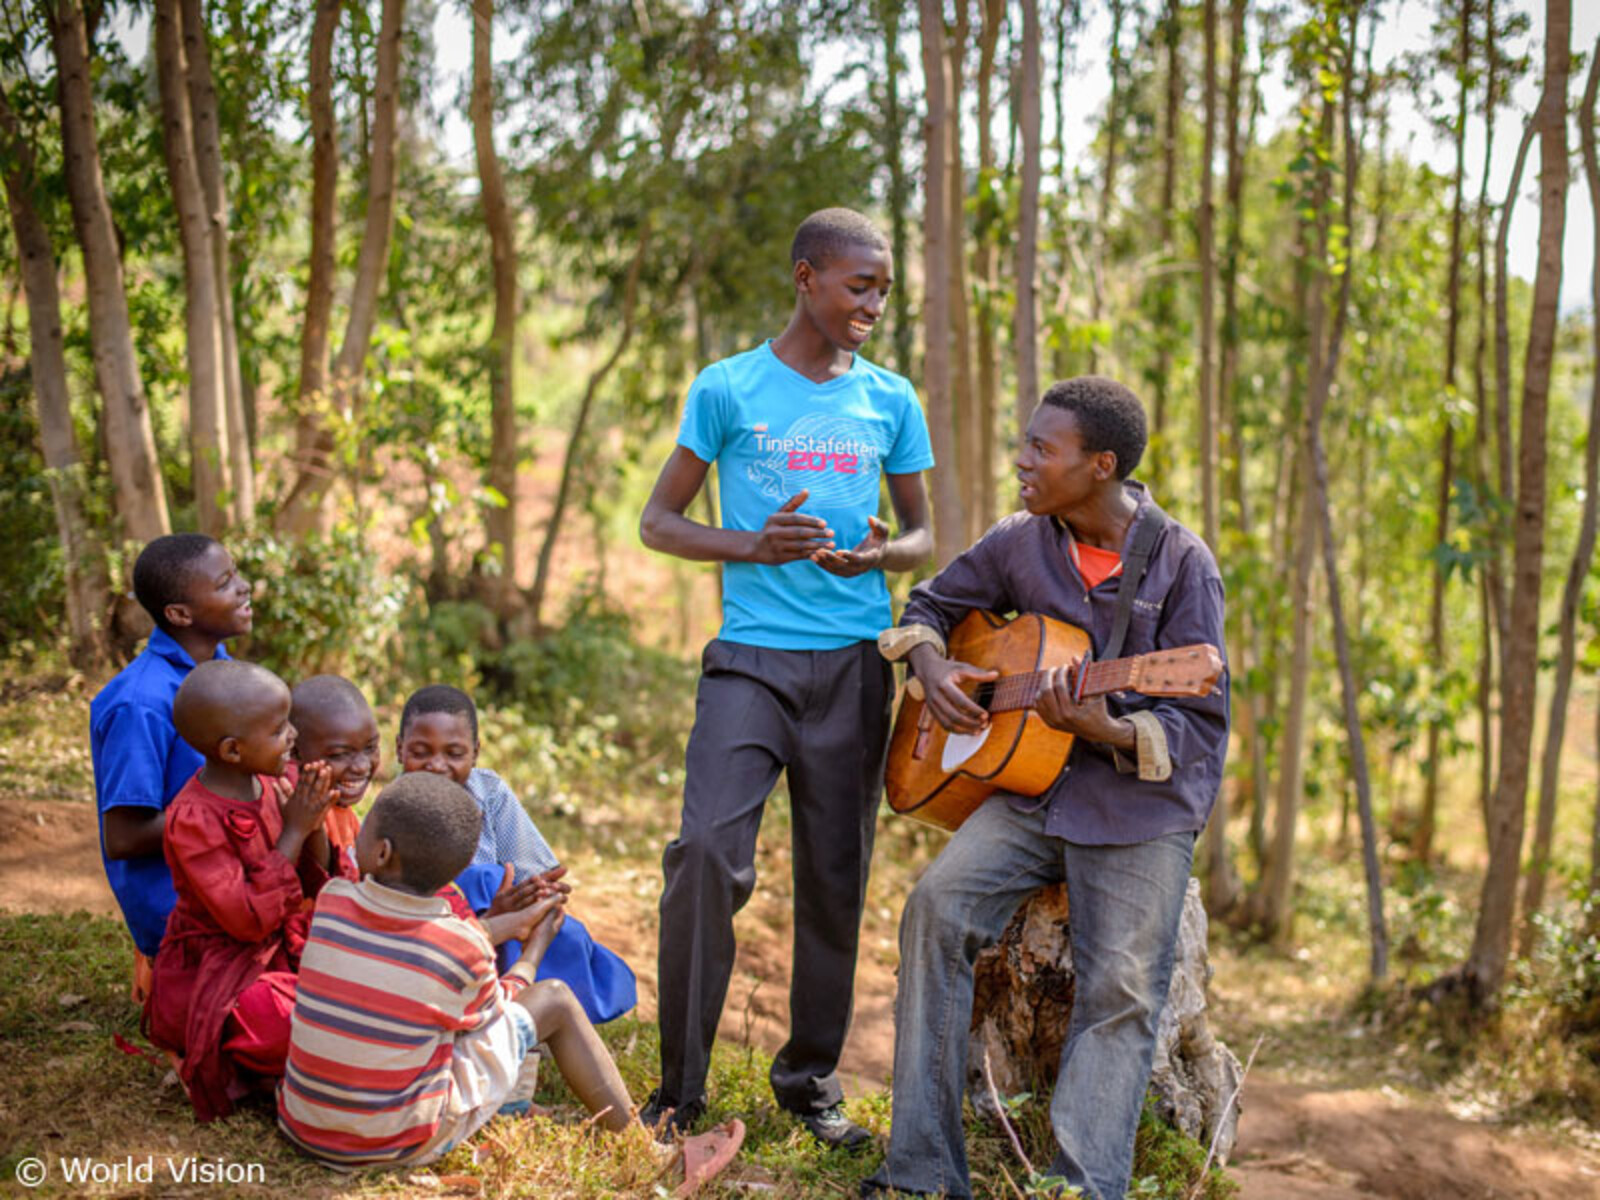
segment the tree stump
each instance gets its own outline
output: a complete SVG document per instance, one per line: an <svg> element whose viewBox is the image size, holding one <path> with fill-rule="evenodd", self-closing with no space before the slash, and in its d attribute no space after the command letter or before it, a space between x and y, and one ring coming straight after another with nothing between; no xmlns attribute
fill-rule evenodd
<svg viewBox="0 0 1600 1200"><path fill-rule="evenodd" d="M1075 980L1068 934L1068 899L1064 884L1043 888L1021 906L997 944L984 951L975 964L975 992L968 1058L968 1089L976 1109L992 1119L996 1116L983 1073L986 1049L996 1090L1003 1096L1026 1092L1048 1097L1054 1083L1061 1050L1069 1028ZM1206 989L1210 976L1206 939L1207 923L1197 880L1190 879L1186 894L1168 999L1158 1029L1150 1088L1159 1114L1181 1132L1207 1146L1216 1138L1218 1161L1225 1161L1235 1141L1239 1106L1229 1105L1243 1074L1237 1058L1210 1033L1206 1017Z"/></svg>

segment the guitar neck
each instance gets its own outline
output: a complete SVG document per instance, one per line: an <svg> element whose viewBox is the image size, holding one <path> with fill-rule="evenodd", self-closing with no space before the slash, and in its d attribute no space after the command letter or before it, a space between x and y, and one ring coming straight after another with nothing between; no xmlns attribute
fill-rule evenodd
<svg viewBox="0 0 1600 1200"><path fill-rule="evenodd" d="M1047 680L1048 671L1035 671L1005 677L994 685L993 695L987 707L991 713L1034 708ZM1130 688L1139 656L1091 662L1084 682L1083 695L1087 697L1101 695Z"/></svg>

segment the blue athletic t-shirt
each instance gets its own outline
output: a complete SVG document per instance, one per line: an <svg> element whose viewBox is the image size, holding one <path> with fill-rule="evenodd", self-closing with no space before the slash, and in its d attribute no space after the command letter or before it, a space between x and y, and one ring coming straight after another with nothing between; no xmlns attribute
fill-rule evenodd
<svg viewBox="0 0 1600 1200"><path fill-rule="evenodd" d="M926 423L911 382L856 355L848 372L818 384L783 363L767 344L705 367L691 387L677 442L707 463L718 463L723 528L759 531L770 514L803 489L810 494L798 511L823 518L833 531L835 548L849 550L869 535L869 517L878 514L881 474L911 474L934 466ZM832 575L807 559L777 566L745 563L723 563L723 640L778 649L835 649L872 638L891 623L889 594L882 570L847 579Z"/></svg>

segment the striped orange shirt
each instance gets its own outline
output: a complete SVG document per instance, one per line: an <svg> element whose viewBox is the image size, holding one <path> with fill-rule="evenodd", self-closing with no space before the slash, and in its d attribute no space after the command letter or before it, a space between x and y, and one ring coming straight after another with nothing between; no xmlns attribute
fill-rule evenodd
<svg viewBox="0 0 1600 1200"><path fill-rule="evenodd" d="M499 980L492 947L479 925L454 916L443 898L408 895L367 879L359 883L334 880L320 894L301 963L286 1072L278 1091L279 1124L288 1137L307 1152L335 1165L414 1161L444 1149L435 1143L481 1101L452 1069L460 1037L509 1032L508 998L523 986L519 979Z"/></svg>

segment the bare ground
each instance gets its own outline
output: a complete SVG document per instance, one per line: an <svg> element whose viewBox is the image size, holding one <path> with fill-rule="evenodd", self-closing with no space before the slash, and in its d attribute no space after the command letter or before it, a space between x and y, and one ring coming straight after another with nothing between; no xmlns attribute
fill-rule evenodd
<svg viewBox="0 0 1600 1200"><path fill-rule="evenodd" d="M1246 1082L1240 1137L1232 1165L1245 1200L1303 1197L1307 1200L1444 1200L1591 1200L1600 1195L1600 1154L1541 1133L1460 1118L1440 1100L1408 1098L1393 1090L1298 1082L1257 1069ZM117 914L101 868L93 805L82 800L20 798L0 795L0 909L32 912ZM760 894L740 920L740 955L720 1035L775 1051L785 1028L789 951L787 901L762 901ZM899 905L876 896L864 931L855 1020L843 1064L854 1090L882 1085L892 1062L894 990L892 932ZM636 871L584 888L577 910L598 938L624 955L640 974L642 1017L654 1013L655 879Z"/></svg>

